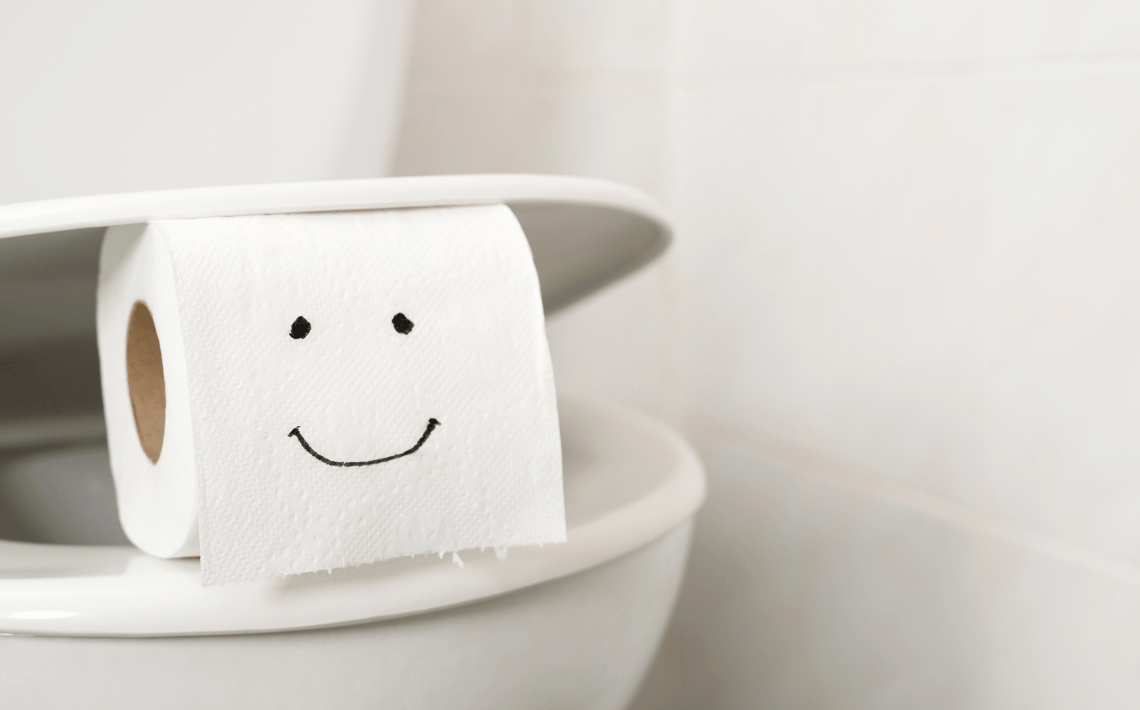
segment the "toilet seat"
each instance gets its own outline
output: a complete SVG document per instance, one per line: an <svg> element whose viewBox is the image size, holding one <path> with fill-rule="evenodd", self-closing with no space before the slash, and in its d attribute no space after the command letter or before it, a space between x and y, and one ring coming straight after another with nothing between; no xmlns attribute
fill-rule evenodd
<svg viewBox="0 0 1140 710"><path fill-rule="evenodd" d="M435 556L398 559L357 567L249 583L201 587L197 559L168 560L153 558L129 546L54 545L0 541L0 633L77 636L163 636L253 633L345 625L409 615L469 603L579 572L622 556L668 533L692 517L704 498L704 480L701 467L690 447L667 427L627 410L579 399L562 398L559 407L562 430L568 542L543 548L516 548L502 561L491 551L461 553L463 567Z"/></svg>

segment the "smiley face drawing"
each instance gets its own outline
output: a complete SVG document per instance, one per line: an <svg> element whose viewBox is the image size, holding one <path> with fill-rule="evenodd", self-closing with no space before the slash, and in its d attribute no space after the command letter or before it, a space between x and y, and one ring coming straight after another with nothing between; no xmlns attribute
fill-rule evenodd
<svg viewBox="0 0 1140 710"><path fill-rule="evenodd" d="M388 462L414 453L420 449L434 430L440 423L436 418L430 418L420 438L407 451L367 461L334 461L318 453L312 447L301 434L299 426L295 427L289 432L288 436L297 438L302 448L316 459L327 465L341 467L369 466ZM291 326L290 337L296 340L305 338L311 330L311 324L302 316L298 316ZM398 333L406 335L412 331L415 324L402 313L397 313L392 319L393 327Z"/></svg>
<svg viewBox="0 0 1140 710"><path fill-rule="evenodd" d="M165 439L155 459L144 454L129 419L129 402L108 394L108 427L124 529L139 546L167 556L200 553L203 583L214 584L334 569L411 555L553 543L566 540L557 408L538 283L526 238L509 208L501 204L464 207L244 216L150 222L141 234L107 233L100 287L100 319L117 323L128 302L145 301L153 312L166 380ZM145 547L154 529L170 541ZM109 354L122 334L105 338ZM116 366L108 360L106 379L116 377Z"/></svg>

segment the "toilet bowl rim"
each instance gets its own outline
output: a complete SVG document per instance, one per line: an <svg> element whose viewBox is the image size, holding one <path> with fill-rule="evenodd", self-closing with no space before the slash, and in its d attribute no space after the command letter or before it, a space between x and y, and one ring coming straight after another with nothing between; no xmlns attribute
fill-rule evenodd
<svg viewBox="0 0 1140 710"><path fill-rule="evenodd" d="M0 633L67 636L178 636L262 633L353 625L431 612L478 601L566 576L612 561L649 544L690 521L705 497L704 471L692 447L670 428L641 414L609 405L578 401L609 426L625 426L653 436L668 452L671 468L655 489L594 519L568 527L568 543L537 548L513 548L506 563L495 558L494 552L463 553L463 567L432 557L408 558L355 568L242 584L203 588L199 581L197 560L167 560L152 558L130 547L53 545L0 541L0 560L8 559L8 574L0 567ZM18 576L11 561L53 554L106 561L120 568L108 574Z"/></svg>

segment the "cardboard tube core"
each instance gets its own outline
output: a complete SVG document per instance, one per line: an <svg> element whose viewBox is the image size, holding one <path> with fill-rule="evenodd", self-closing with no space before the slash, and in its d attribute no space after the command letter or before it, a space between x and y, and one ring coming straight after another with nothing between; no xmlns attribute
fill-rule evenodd
<svg viewBox="0 0 1140 710"><path fill-rule="evenodd" d="M141 300L133 305L129 319L126 348L127 383L139 440L144 452L153 463L157 462L161 452L164 438L166 401L165 394L165 384L160 344L150 310Z"/></svg>

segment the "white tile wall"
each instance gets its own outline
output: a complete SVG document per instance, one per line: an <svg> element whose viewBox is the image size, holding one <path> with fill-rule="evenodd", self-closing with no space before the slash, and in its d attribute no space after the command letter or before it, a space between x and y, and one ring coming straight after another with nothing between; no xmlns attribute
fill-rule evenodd
<svg viewBox="0 0 1140 710"><path fill-rule="evenodd" d="M508 0L477 4L431 0L420 3L402 135L397 151L397 174L484 172L545 172L608 177L660 196L664 172L666 116L662 66L664 0L613 3L597 0L572 4Z"/></svg>
<svg viewBox="0 0 1140 710"><path fill-rule="evenodd" d="M1105 69L995 76L989 87L996 99L987 138L991 248L987 251L986 386L989 397L987 491L995 506L1016 518L1081 541L1097 549L1135 561L1140 559L1140 478L1140 450L1132 434L1140 422L1140 288L1131 267L1140 257L1135 234L1140 224L1140 66L1115 66Z"/></svg>
<svg viewBox="0 0 1140 710"><path fill-rule="evenodd" d="M1140 9L1122 0L918 0L679 0L567 3L503 0L476 10L454 0L423 0L400 161L401 172L533 170L609 177L663 198L680 228L672 259L552 319L549 330L559 385L678 418L700 440L712 477L712 495L698 526L691 571L674 627L636 708L1136 707L1140 699L1140 450L1140 280L1134 277L1140 225ZM788 451L811 452L798 462L781 456Z"/></svg>
<svg viewBox="0 0 1140 710"><path fill-rule="evenodd" d="M1140 692L1140 567L1115 575L1054 555L1047 546L1029 546L915 509L870 490L731 445L714 445L708 452L710 488L680 605L663 654L635 708L732 708L1017 708L1132 707Z"/></svg>
<svg viewBox="0 0 1140 710"><path fill-rule="evenodd" d="M680 251L687 278L689 314L714 314L716 326L690 341L686 372L689 407L800 443L946 495L976 503L980 447L984 440L981 417L980 286L983 208L981 130L971 98L978 89L962 80L774 86L690 92L680 103L675 209L682 236Z"/></svg>
<svg viewBox="0 0 1140 710"><path fill-rule="evenodd" d="M984 7L985 44L989 55L996 57L1043 57L1067 55L1134 53L1140 50L1140 6L1127 0L987 0Z"/></svg>
<svg viewBox="0 0 1140 710"><path fill-rule="evenodd" d="M983 41L982 0L810 0L803 2L720 0L676 0L675 11L679 68L682 77L707 83L735 78L756 81L773 69L828 65L853 65L892 62L938 62L974 58L980 54Z"/></svg>
<svg viewBox="0 0 1140 710"><path fill-rule="evenodd" d="M397 174L488 172L546 172L600 177L623 182L660 197L664 188L667 114L662 62L666 5L660 0L614 3L601 0L573 4L509 0L477 5L446 0L420 2L403 127L396 163ZM674 418L680 406L680 364L674 336L679 310L679 277L676 263L668 258L604 293L552 318L547 325L559 388L605 398Z"/></svg>

